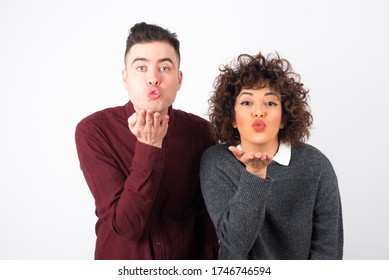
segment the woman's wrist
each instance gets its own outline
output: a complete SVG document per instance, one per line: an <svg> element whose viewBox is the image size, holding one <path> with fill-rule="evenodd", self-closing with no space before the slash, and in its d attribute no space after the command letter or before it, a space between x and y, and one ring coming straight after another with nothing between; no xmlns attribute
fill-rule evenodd
<svg viewBox="0 0 389 280"><path fill-rule="evenodd" d="M267 178L266 173L266 169L264 170L251 170L246 167L246 170L251 173L255 175L264 179L266 179Z"/></svg>

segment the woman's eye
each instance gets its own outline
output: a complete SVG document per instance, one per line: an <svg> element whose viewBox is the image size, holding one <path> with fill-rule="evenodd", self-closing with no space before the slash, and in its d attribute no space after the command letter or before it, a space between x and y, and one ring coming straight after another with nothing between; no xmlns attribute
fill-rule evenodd
<svg viewBox="0 0 389 280"><path fill-rule="evenodd" d="M247 106L251 104L252 103L248 101L244 101L240 103L241 105L246 106Z"/></svg>
<svg viewBox="0 0 389 280"><path fill-rule="evenodd" d="M272 107L272 106L276 106L279 105L275 102L272 101L268 102L267 101L266 105Z"/></svg>

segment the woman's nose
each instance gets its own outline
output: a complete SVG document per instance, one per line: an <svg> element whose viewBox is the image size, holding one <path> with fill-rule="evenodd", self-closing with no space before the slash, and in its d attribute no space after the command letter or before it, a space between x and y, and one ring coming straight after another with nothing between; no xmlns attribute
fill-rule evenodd
<svg viewBox="0 0 389 280"><path fill-rule="evenodd" d="M263 109L261 107L258 107L254 108L253 113L253 115L255 118L262 117L260 118L264 117L264 113L265 114Z"/></svg>

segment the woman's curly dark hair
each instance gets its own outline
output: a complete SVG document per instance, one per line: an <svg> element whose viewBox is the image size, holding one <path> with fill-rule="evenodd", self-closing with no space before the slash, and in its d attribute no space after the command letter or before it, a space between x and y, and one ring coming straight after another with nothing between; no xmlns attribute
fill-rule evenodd
<svg viewBox="0 0 389 280"><path fill-rule="evenodd" d="M309 130L313 120L307 100L309 91L300 82L300 76L293 72L291 64L285 59L281 58L278 54L270 54L266 57L260 53L255 56L244 54L239 55L239 57L229 65L224 65L218 68L221 72L214 82L214 92L209 101L210 120L212 125L212 132L214 137L217 142L229 145L236 145L240 144L240 139L238 130L232 126L235 119L235 104L236 98L242 89L258 89L268 86L280 94L282 107L282 119L283 127L279 132L279 140L282 142L289 142L293 146L297 146L309 138Z"/></svg>

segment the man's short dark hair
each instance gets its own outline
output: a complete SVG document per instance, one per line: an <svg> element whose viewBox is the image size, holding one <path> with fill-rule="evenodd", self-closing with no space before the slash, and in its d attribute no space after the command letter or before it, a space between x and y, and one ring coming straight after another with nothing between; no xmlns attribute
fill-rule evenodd
<svg viewBox="0 0 389 280"><path fill-rule="evenodd" d="M126 63L126 57L132 46L136 44L142 43L161 42L165 42L171 45L174 49L178 57L178 61L180 62L180 43L178 39L176 34L171 32L167 29L165 29L157 25L153 24L149 24L142 22L134 25L130 30L130 32L127 38L125 55L124 57Z"/></svg>

